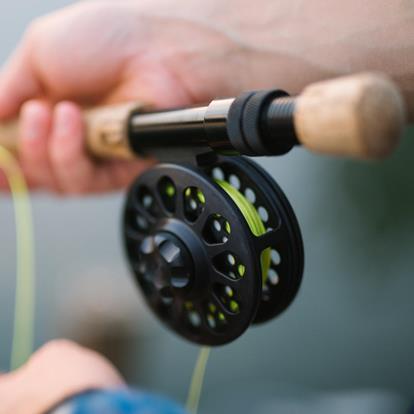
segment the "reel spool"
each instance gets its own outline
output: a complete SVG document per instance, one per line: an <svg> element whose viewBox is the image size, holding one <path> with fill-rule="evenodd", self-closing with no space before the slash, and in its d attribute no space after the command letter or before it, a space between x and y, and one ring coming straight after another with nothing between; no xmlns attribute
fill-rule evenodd
<svg viewBox="0 0 414 414"><path fill-rule="evenodd" d="M135 182L130 191L125 208L124 227L126 250L132 270L149 306L164 323L187 340L204 345L214 346L226 344L238 338L251 324L263 322L273 318L285 310L297 294L303 271L303 247L299 228L293 212L284 194L271 177L252 161L238 157L219 157L207 166L191 166L171 164L162 164L148 171Z"/></svg>

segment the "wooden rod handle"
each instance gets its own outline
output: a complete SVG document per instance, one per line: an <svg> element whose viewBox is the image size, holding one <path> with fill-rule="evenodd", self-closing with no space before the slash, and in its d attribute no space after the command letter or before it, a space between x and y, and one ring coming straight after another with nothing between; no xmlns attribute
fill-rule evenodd
<svg viewBox="0 0 414 414"><path fill-rule="evenodd" d="M307 87L297 98L294 116L295 129L299 140L305 147L312 151L325 154L367 159L378 159L383 158L391 154L398 144L405 124L406 111L403 99L398 89L390 79L383 75L374 73L366 73L357 75L320 82Z"/></svg>
<svg viewBox="0 0 414 414"><path fill-rule="evenodd" d="M86 127L86 145L90 153L95 156L101 158L108 158L131 159L136 157L129 147L128 132L128 120L132 113L143 107L141 103L129 103L125 104L104 106L85 111L84 115ZM0 145L15 153L18 151L17 145L17 139L19 132L19 127L17 119L8 122L0 123Z"/></svg>

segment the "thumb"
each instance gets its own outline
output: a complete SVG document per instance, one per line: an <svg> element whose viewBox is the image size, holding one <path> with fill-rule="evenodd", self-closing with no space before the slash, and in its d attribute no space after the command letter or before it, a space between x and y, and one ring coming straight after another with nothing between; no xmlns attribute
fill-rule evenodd
<svg viewBox="0 0 414 414"><path fill-rule="evenodd" d="M10 118L17 115L22 104L28 100L39 96L41 92L41 84L35 72L31 59L31 50L29 41L25 40L23 42L12 55L6 63L0 73L0 119Z"/></svg>

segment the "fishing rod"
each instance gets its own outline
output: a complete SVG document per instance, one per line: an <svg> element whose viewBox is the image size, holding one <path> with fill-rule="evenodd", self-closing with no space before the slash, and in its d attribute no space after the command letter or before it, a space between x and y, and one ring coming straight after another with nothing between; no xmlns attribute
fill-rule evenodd
<svg viewBox="0 0 414 414"><path fill-rule="evenodd" d="M212 346L226 344L236 339L252 325L268 321L279 315L292 303L300 287L304 265L304 252L301 232L292 207L281 189L271 176L248 157L284 155L299 144L316 153L365 159L381 159L391 154L398 144L405 123L405 108L399 91L389 79L381 75L368 73L316 83L309 86L295 98L280 89L248 92L235 98L214 100L206 106L156 111L138 103L98 108L85 112L87 149L95 157L130 159L145 156L155 157L162 162L136 179L128 193L123 220L123 237L129 264L148 304L156 315L174 331L191 342ZM0 144L16 152L17 120L0 126Z"/></svg>

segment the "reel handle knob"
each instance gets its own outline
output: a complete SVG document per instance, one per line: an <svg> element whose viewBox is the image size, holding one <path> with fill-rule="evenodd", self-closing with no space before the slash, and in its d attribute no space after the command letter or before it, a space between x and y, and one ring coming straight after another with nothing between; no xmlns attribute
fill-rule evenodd
<svg viewBox="0 0 414 414"><path fill-rule="evenodd" d="M357 75L325 81L310 85L295 99L294 122L295 129L298 140L309 150L319 153L365 159L379 159L384 158L392 153L398 145L405 122L405 107L401 94L393 82L384 75L373 73L366 73Z"/></svg>

